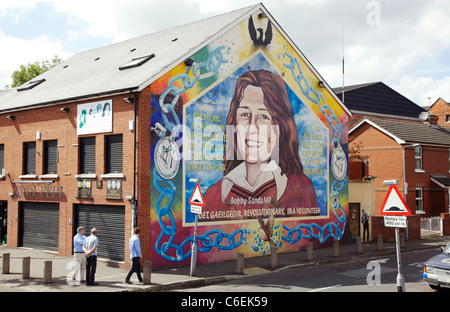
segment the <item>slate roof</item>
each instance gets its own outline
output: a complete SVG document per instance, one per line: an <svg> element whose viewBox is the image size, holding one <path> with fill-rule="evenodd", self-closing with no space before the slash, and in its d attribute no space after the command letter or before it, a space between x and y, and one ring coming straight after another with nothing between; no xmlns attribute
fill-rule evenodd
<svg viewBox="0 0 450 312"><path fill-rule="evenodd" d="M209 42L210 39L219 35L241 21L245 17L259 9L264 8L262 4L258 4L181 26L102 47L78 53L72 57L30 81L45 79L43 83L29 90L23 91L17 89L4 90L0 92L0 112L27 107L123 92L130 90L140 91L172 67L178 64ZM156 55L144 64L138 67L120 70L119 67L123 66L135 58L146 56L152 54Z"/></svg>
<svg viewBox="0 0 450 312"><path fill-rule="evenodd" d="M450 146L450 133L445 129L440 127L432 126L422 123L376 118L370 117L362 120L349 130L349 135L356 129L365 123L368 123L386 134L396 140L400 144L413 143L427 144L445 146Z"/></svg>
<svg viewBox="0 0 450 312"><path fill-rule="evenodd" d="M419 113L426 111L426 110L391 88L382 82L373 82L344 87L344 105L354 113L359 112L406 117L418 119ZM333 90L342 101L342 88L333 88Z"/></svg>
<svg viewBox="0 0 450 312"><path fill-rule="evenodd" d="M444 188L450 187L450 178L443 174L430 174L430 176L431 180L439 185Z"/></svg>
<svg viewBox="0 0 450 312"><path fill-rule="evenodd" d="M266 16L298 53L303 60L320 81L324 80L261 3L237 10L166 30L83 52L77 54L46 72L30 81L30 83L45 79L45 81L33 88L23 91L18 91L24 86L14 89L0 91L0 113L61 103L135 91L140 92L154 81L223 34L234 27L252 14L262 11ZM126 69L119 69L134 59L154 54L152 58L140 66ZM351 116L351 111L342 103L329 86L325 82L325 87L346 112Z"/></svg>

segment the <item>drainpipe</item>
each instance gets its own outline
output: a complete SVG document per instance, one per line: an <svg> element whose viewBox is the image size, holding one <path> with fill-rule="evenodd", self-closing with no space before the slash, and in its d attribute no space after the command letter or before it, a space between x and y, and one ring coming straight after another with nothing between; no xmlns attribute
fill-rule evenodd
<svg viewBox="0 0 450 312"><path fill-rule="evenodd" d="M421 145L417 143L416 144L408 145L404 145L403 148L403 184L404 200L407 204L406 194L407 195L406 179L405 160L405 151L406 147L415 147ZM407 242L408 238L408 228L406 228L405 231L405 239Z"/></svg>
<svg viewBox="0 0 450 312"><path fill-rule="evenodd" d="M133 228L137 226L137 218L138 204L136 198L136 135L137 125L136 121L137 117L137 108L139 97L138 98L138 93L129 91L132 93L134 100L134 127L133 131L134 135L133 150L133 185L132 206L132 228Z"/></svg>

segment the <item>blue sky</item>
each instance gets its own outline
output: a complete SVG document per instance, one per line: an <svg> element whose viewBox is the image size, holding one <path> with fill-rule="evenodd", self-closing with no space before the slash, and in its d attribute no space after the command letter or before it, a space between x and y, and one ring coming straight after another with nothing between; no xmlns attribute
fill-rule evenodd
<svg viewBox="0 0 450 312"><path fill-rule="evenodd" d="M419 105L431 104L440 97L450 103L450 28L445 21L450 17L450 0L378 0L265 0L263 4L331 87L342 86L342 57L345 56L345 85L382 81ZM58 0L3 0L0 9L0 89L11 83L10 76L21 64L49 59L56 55L66 60L75 53L180 25L254 4L259 1L239 0L218 1L214 0Z"/></svg>

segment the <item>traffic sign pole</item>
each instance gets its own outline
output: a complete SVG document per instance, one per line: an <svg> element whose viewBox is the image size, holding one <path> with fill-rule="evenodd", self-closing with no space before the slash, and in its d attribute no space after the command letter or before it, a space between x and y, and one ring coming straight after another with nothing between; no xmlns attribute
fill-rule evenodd
<svg viewBox="0 0 450 312"><path fill-rule="evenodd" d="M404 278L401 272L401 257L399 227L403 227L407 229L407 221L401 218L407 218L405 217L398 217L399 216L406 216L412 214L404 199L399 192L396 186L399 182L396 180L387 180L383 182L383 185L390 185L390 187L381 209L381 215L385 215L385 226L395 227L396 248L397 258L397 264L398 272L396 280L397 284L397 288L398 292L405 292L405 285ZM396 218L393 216L398 216Z"/></svg>
<svg viewBox="0 0 450 312"><path fill-rule="evenodd" d="M191 257L190 276L192 277L194 275L196 267L197 251L197 229L198 215L196 212L195 217L194 238L191 251Z"/></svg>
<svg viewBox="0 0 450 312"><path fill-rule="evenodd" d="M199 184L201 179L190 179L189 182L196 183L196 186L189 202L191 206L191 213L195 213L195 220L194 235L193 242L191 248L191 259L190 274L191 278L194 275L196 267L197 251L197 232L198 216L201 212L202 207L204 203L203 197L201 193Z"/></svg>
<svg viewBox="0 0 450 312"><path fill-rule="evenodd" d="M398 272L396 282L397 280L397 288L398 292L405 292L405 285L404 278L401 272L401 257L399 232L399 228L397 226L395 229L396 244L397 262Z"/></svg>

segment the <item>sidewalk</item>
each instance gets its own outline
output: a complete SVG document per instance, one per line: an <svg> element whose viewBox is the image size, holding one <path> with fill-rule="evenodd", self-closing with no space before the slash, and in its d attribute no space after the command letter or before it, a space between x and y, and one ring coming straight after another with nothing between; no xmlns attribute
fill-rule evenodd
<svg viewBox="0 0 450 312"><path fill-rule="evenodd" d="M257 274L264 274L293 267L304 267L313 266L334 262L343 262L351 259L379 257L396 254L395 242L384 242L384 251L378 251L376 242L363 243L363 254L356 254L356 244L341 245L339 249L339 257L334 256L333 247L318 249L314 250L314 262L307 261L306 251L282 254L278 254L278 267L270 269L270 256L246 258L244 262L244 274L236 274L236 261L197 265L194 276L189 276L190 266L162 269L154 269L151 274L151 285L144 285L138 282L135 274L132 278L133 284L125 284L124 281L127 274L127 270L115 267L105 261L98 261L96 279L99 285L90 287L82 283L76 286L69 276L71 257L61 257L46 251L20 248L9 248L5 246L0 246L0 259L4 253L10 253L10 274L0 274L0 292L106 292L141 291L165 291L187 287L192 288L246 277ZM450 236L432 236L425 238L407 241L402 249L402 253L417 250L438 248L450 242ZM52 260L52 284L43 284L44 261ZM22 279L22 257L31 257L30 279Z"/></svg>

